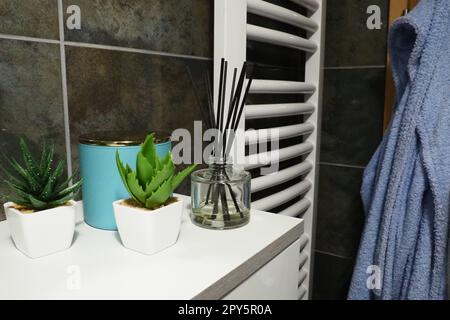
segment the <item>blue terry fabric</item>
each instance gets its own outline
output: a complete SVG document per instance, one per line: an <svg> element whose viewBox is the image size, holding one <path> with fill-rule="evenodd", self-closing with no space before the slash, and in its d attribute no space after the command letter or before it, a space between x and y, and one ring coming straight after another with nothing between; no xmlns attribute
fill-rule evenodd
<svg viewBox="0 0 450 320"><path fill-rule="evenodd" d="M411 13L397 20L391 29L389 43L392 56L393 73L398 99L392 121L382 142L365 171L361 193L366 214L366 223L349 293L349 299L447 299L447 265L450 198L450 0L422 0ZM368 266L378 266L381 273L381 285L379 289L368 288Z"/></svg>

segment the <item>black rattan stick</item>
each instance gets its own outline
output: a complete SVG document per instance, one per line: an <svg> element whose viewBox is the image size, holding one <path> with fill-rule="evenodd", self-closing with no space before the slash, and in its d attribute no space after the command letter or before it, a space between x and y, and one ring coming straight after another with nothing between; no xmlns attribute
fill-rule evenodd
<svg viewBox="0 0 450 320"><path fill-rule="evenodd" d="M234 134L232 138L234 140L236 131L242 116L243 111L248 94L250 90L251 85L253 80L254 79L250 78L247 85L246 91L242 100L240 109L233 127L233 130ZM227 148L225 156L228 157L228 155L230 151L231 147ZM230 147L232 144L231 142Z"/></svg>
<svg viewBox="0 0 450 320"><path fill-rule="evenodd" d="M235 134L232 130L237 116L237 112L240 100L240 96L241 96L247 69L247 64L248 63L244 62L240 75L239 79L238 84L235 91L232 104L232 111L229 115L231 116L231 123L228 125L231 125L230 129L228 133L227 146L224 147L225 153L224 158L227 158L229 153L229 149L230 149L235 136Z"/></svg>
<svg viewBox="0 0 450 320"><path fill-rule="evenodd" d="M209 202L209 200L211 192L211 184L209 184L206 198L205 203L206 206Z"/></svg>
<svg viewBox="0 0 450 320"><path fill-rule="evenodd" d="M210 120L212 124L211 128L215 128L216 126L214 116L213 98L212 95L211 84L209 71L207 71L205 77L206 88L208 100L208 106L210 118Z"/></svg>
<svg viewBox="0 0 450 320"><path fill-rule="evenodd" d="M213 124L210 122L211 118L210 116L209 116L205 118L205 113L203 109L202 111L202 104L198 92L199 92L198 87L197 87L193 78L193 76L189 67L186 67L190 80L192 84L193 89L195 98L197 102L197 105L203 120L208 128L211 128Z"/></svg>
<svg viewBox="0 0 450 320"><path fill-rule="evenodd" d="M212 184L209 184L208 188L207 195L205 203L206 206L209 202L210 197L211 193ZM211 181L212 181L217 178L215 177L217 176L214 172L213 177L211 177Z"/></svg>
<svg viewBox="0 0 450 320"><path fill-rule="evenodd" d="M222 138L221 140L221 135L224 129L223 127L224 125L225 104L226 96L227 79L228 67L228 63L229 62L225 61L223 77L223 85L221 89L222 91L221 97L222 96L220 108L221 112L220 113L219 136L219 156L224 153L223 152L224 146L224 142Z"/></svg>
<svg viewBox="0 0 450 320"><path fill-rule="evenodd" d="M242 91L244 84L246 73L247 68L247 64L248 63L244 62L240 75L240 76L236 90L233 101L233 105L235 106L235 111L233 115L232 121L233 125L236 119L236 112L239 105L239 103L241 96Z"/></svg>
<svg viewBox="0 0 450 320"><path fill-rule="evenodd" d="M228 221L230 220L230 216L228 206L225 189L224 190L224 185L220 184L219 186L222 205L222 210L224 214L224 220Z"/></svg>
<svg viewBox="0 0 450 320"><path fill-rule="evenodd" d="M209 74L208 72L208 75L204 75L204 79L206 90L207 99L208 103L207 108L208 106L208 112L211 125L210 129L211 128L215 128L215 123L214 114L213 103L210 85Z"/></svg>
<svg viewBox="0 0 450 320"><path fill-rule="evenodd" d="M211 219L216 219L218 212L219 193L219 186L217 183L213 185L213 203L214 201L213 209L213 213L211 217Z"/></svg>
<svg viewBox="0 0 450 320"><path fill-rule="evenodd" d="M227 81L228 63L229 62L225 61L223 77L223 87L221 88L222 92L221 97L222 95L221 105L220 124L219 129L220 127L220 132L222 132L224 123L223 122L225 110L225 104Z"/></svg>
<svg viewBox="0 0 450 320"><path fill-rule="evenodd" d="M220 76L219 83L218 96L218 100L216 114L216 129L220 129L220 120L222 109L221 111L222 101L222 97L223 77L225 64L225 60L223 57L221 61ZM215 148L214 149L214 155L217 156L218 149L220 146L220 139L217 139ZM220 150L219 153L220 155Z"/></svg>
<svg viewBox="0 0 450 320"><path fill-rule="evenodd" d="M236 80L237 72L237 68L234 68L232 86L230 94L230 97L228 111L226 126L225 127L222 134L223 143L222 156L226 162L225 154L225 150L227 149L227 134L229 130L230 121L231 121L232 114L234 114L235 110L233 103L235 91Z"/></svg>
<svg viewBox="0 0 450 320"><path fill-rule="evenodd" d="M250 78L247 85L246 91L243 98L241 102L241 106L236 120L234 124L233 130L236 131L242 116L243 110L245 105L246 99L248 95L253 79Z"/></svg>
<svg viewBox="0 0 450 320"><path fill-rule="evenodd" d="M236 83L237 72L237 68L234 68L233 75L232 85L230 93L229 108L229 109L231 108L234 96L235 89Z"/></svg>

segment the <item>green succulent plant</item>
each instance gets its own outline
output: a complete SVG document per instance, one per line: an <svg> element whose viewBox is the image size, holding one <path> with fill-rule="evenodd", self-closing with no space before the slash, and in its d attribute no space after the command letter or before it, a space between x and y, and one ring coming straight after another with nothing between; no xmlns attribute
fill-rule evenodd
<svg viewBox="0 0 450 320"><path fill-rule="evenodd" d="M171 152L168 152L166 156L161 159L158 157L155 146L155 138L153 133L147 136L137 156L136 163L136 171L133 171L128 164L125 165L121 162L118 150L116 152L116 161L119 172L123 182L129 194L139 205L148 209L155 209L164 205L171 196L173 192L183 181L196 168L195 164L190 166L176 174Z"/></svg>
<svg viewBox="0 0 450 320"><path fill-rule="evenodd" d="M22 166L16 159L3 156L11 168L11 172L1 166L1 168L6 177L5 182L13 195L4 195L5 199L23 207L37 211L62 206L74 198L81 188L82 180L70 185L73 182L75 174L67 179L63 179L63 174L65 166L63 160L60 160L54 168L54 145L48 145L44 142L39 161L35 160L29 149L27 144L22 137L19 142L23 160Z"/></svg>

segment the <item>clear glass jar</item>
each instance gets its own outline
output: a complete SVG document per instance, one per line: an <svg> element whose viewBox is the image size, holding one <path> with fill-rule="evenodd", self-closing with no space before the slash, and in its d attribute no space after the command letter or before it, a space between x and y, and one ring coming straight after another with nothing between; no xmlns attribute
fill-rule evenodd
<svg viewBox="0 0 450 320"><path fill-rule="evenodd" d="M193 223L201 227L220 230L237 228L245 225L249 222L250 216L251 193L250 186L251 176L249 172L235 168L231 163L226 163L221 159L214 158L211 162L208 169L199 170L191 174L191 200L192 202L191 219Z"/></svg>

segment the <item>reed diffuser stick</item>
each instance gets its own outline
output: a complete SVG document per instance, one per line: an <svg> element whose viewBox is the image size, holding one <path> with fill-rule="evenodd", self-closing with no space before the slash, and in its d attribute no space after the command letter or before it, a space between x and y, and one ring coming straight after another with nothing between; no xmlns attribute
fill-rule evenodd
<svg viewBox="0 0 450 320"><path fill-rule="evenodd" d="M215 128L216 126L214 115L213 98L211 88L211 84L209 71L207 71L205 77L206 88L208 104L208 108L209 112L208 112L212 126L209 128Z"/></svg>
<svg viewBox="0 0 450 320"><path fill-rule="evenodd" d="M210 111L209 103L209 100L205 110L203 110L201 100L199 96L199 91L198 87L195 82L191 71L189 67L186 67L186 69L193 87L194 94L197 104L197 106L203 121L205 122L208 129L214 127L213 116L212 118ZM205 82L206 86L206 90L208 89L207 82ZM205 118L205 114L207 115Z"/></svg>

